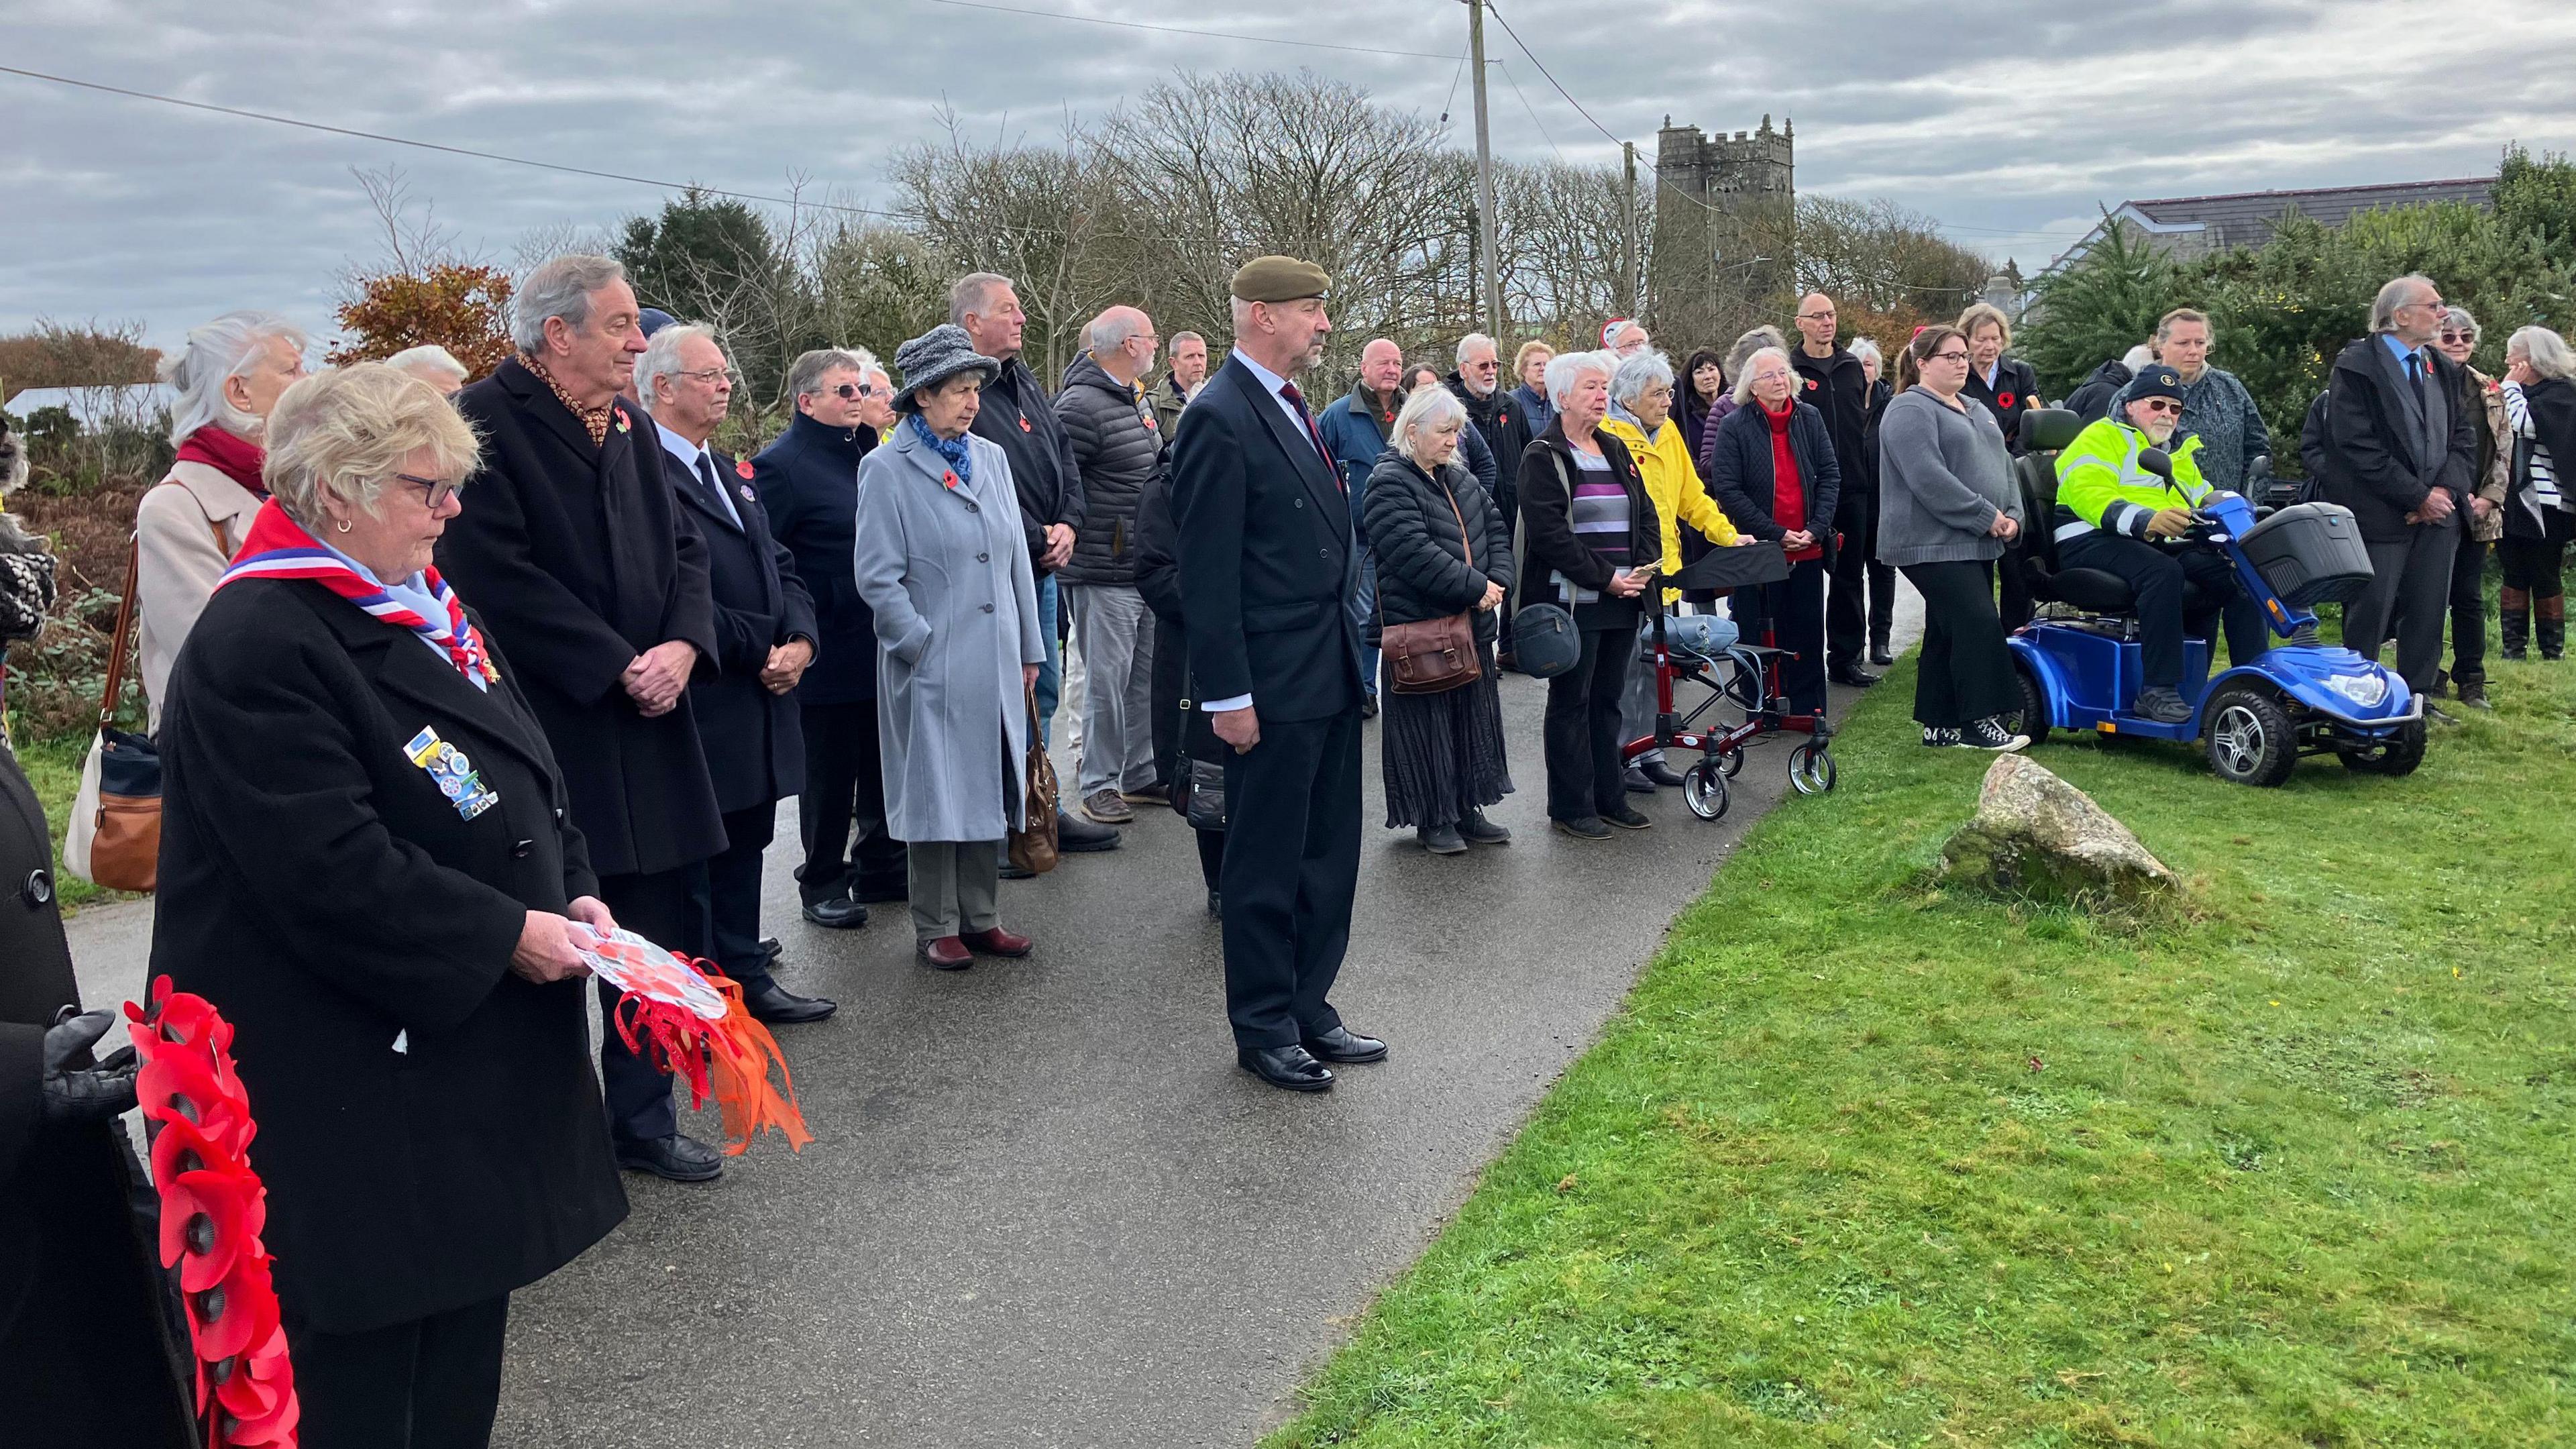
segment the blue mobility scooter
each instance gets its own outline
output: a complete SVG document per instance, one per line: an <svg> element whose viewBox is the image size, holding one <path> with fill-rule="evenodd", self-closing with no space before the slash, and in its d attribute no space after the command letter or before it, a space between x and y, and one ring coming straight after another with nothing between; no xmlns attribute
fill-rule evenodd
<svg viewBox="0 0 2576 1449"><path fill-rule="evenodd" d="M2133 594L2125 580L2104 571L2058 568L2050 521L2056 496L2055 453L2072 443L2084 421L2065 410L2034 410L2020 420L2026 452L2014 465L2028 520L2017 557L2041 614L2009 639L2023 693L2020 728L2037 745L2053 728L2201 743L2213 771L2230 782L2268 788L2286 783L2302 754L2333 753L2355 772L2410 774L2422 760L2426 738L2423 703L2397 674L2346 648L2321 645L2313 605L2352 600L2367 584L2373 571L2352 513L2339 505L2309 502L2259 514L2243 496L2223 491L2210 493L2194 511L2187 544L2221 551L2281 645L2211 676L2212 639L2187 638L2181 694L2194 710L2187 721L2163 725L2131 712L2144 680ZM2171 480L2169 455L2152 448L2139 458L2142 468ZM2196 586L2186 594L2187 611L2202 602Z"/></svg>

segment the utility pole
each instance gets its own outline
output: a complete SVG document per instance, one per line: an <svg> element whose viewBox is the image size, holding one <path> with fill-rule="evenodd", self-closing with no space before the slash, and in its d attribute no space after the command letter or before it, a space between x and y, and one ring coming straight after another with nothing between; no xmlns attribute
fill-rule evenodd
<svg viewBox="0 0 2576 1449"><path fill-rule="evenodd" d="M1640 245L1637 233L1636 150L1634 142L1622 142L1623 156L1622 245L1620 287L1622 316L1635 317L1638 311L1638 276L1640 269Z"/></svg>
<svg viewBox="0 0 2576 1449"><path fill-rule="evenodd" d="M1497 348L1506 348L1502 297L1499 277L1494 178L1490 140L1482 0L1463 0L1469 11L1470 62L1476 76L1473 93L1477 159L1477 219L1481 268L1481 289L1486 332L1497 339Z"/></svg>

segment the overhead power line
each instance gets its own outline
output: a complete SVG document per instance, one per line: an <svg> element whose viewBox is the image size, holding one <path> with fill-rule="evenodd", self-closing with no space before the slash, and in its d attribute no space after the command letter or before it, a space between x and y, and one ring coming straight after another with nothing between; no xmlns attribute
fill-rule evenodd
<svg viewBox="0 0 2576 1449"><path fill-rule="evenodd" d="M1075 14L972 0L927 0L931 4L1143 31L1313 49L1404 58L1450 59L1449 54L1372 47L1200 29Z"/></svg>
<svg viewBox="0 0 2576 1449"><path fill-rule="evenodd" d="M668 191L695 191L701 195L891 219L903 219L899 213L858 206L728 190L695 183L661 180L372 132L131 89L0 64L0 72L66 86L260 122L562 173L656 187Z"/></svg>
<svg viewBox="0 0 2576 1449"><path fill-rule="evenodd" d="M1560 97L1603 137L1616 145L1627 146L1627 142L1603 125L1559 83L1502 14L1488 0L1484 7L1502 27L1505 33ZM1659 166L1650 175L1656 188L1713 213L1719 209L1662 180Z"/></svg>

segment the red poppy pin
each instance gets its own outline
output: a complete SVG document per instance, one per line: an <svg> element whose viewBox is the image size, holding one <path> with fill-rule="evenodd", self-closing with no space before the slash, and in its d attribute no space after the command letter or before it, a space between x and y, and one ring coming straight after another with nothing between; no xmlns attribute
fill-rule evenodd
<svg viewBox="0 0 2576 1449"><path fill-rule="evenodd" d="M754 479L756 475L753 464L747 459L738 459L735 470L740 478L747 480Z"/></svg>
<svg viewBox="0 0 2576 1449"><path fill-rule="evenodd" d="M1999 405L2006 409L2012 408L2016 402L2016 394L2007 391L1999 394L1997 400Z"/></svg>
<svg viewBox="0 0 2576 1449"><path fill-rule="evenodd" d="M1019 425L1024 433L1032 432L1032 426L1026 417L1022 416L1019 420Z"/></svg>
<svg viewBox="0 0 2576 1449"><path fill-rule="evenodd" d="M1817 390L1819 383L1816 379L1810 379L1806 380L1806 386L1807 390Z"/></svg>
<svg viewBox="0 0 2576 1449"><path fill-rule="evenodd" d="M959 485L959 480L954 470L944 470L942 480L944 487L954 491Z"/></svg>
<svg viewBox="0 0 2576 1449"><path fill-rule="evenodd" d="M621 434L629 433L630 429L630 423L626 413L622 408L613 410L616 430Z"/></svg>

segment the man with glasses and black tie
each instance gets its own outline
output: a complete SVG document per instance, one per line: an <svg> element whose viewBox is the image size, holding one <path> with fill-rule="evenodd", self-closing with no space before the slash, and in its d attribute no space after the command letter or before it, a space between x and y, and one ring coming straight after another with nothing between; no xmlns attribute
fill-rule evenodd
<svg viewBox="0 0 2576 1449"><path fill-rule="evenodd" d="M2093 569L2116 575L2132 586L2141 638L2142 685L2134 712L2157 723L2182 723L2193 711L2180 694L2186 636L2208 637L2212 613L2222 614L2231 662L2246 664L2269 648L2269 634L2258 608L2237 582L2231 562L2218 550L2167 548L2189 528L2191 509L2215 491L2203 478L2196 462L2200 439L2187 435L2174 444L2184 400L2181 374L2171 365L2154 363L2142 369L2126 389L2122 415L2091 423L2057 458L2058 489L2052 526L2062 567ZM2171 482L2141 468L2138 459L2149 448L2167 449L2171 462ZM2197 584L2204 598L2222 602L2185 615L2185 584Z"/></svg>
<svg viewBox="0 0 2576 1449"><path fill-rule="evenodd" d="M874 356L859 350L821 349L799 355L788 370L795 415L785 433L752 460L753 482L776 538L787 548L813 601L819 652L793 691L806 750L798 813L805 860L796 872L805 920L820 927L851 930L868 922L867 903L904 900L907 891L906 848L887 828L877 712L877 644L872 610L857 590L854 569L857 465L893 422L890 383Z"/></svg>
<svg viewBox="0 0 2576 1449"><path fill-rule="evenodd" d="M2386 284L2373 302L2369 335L2346 346L2332 367L2326 412L2328 497L2352 510L2374 566L2370 584L2345 610L2344 643L2374 660L2394 632L2397 669L2414 691L2430 696L2439 669L2451 574L2458 551L2458 533L2474 490L2479 418L2457 404L2465 383L2457 365L2434 347L2447 310L2437 287L2422 275L2405 275ZM2428 704L2427 717L2450 723L2452 717Z"/></svg>

